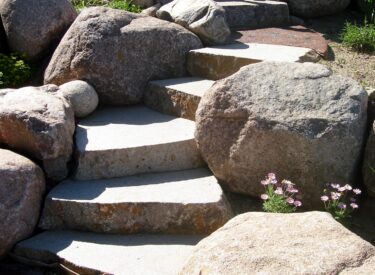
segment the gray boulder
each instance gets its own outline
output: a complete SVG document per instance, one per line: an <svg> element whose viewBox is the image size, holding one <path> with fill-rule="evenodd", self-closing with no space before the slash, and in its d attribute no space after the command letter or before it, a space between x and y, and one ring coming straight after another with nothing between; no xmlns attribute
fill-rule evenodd
<svg viewBox="0 0 375 275"><path fill-rule="evenodd" d="M220 229L198 243L179 275L192 275L201 274L210 275L219 274L223 275L252 274L289 274L294 275L323 274L372 274L375 269L375 247L347 229L333 218L330 214L323 212L311 212L287 214L250 212L235 217Z"/></svg>
<svg viewBox="0 0 375 275"><path fill-rule="evenodd" d="M199 38L179 25L167 22L151 17L103 7L93 7L82 11L64 37L56 50L45 72L45 83L53 83L59 85L75 79L83 79L92 84L99 96L101 103L116 105L138 103L141 99L145 88L149 80L178 77L185 74L186 54L192 49L202 47Z"/></svg>
<svg viewBox="0 0 375 275"><path fill-rule="evenodd" d="M274 172L282 179L288 179L297 184L302 192L304 205L310 208L321 207L320 196L325 184L331 182L353 182L357 171L366 126L367 94L358 83L348 78L332 74L329 69L321 65L310 63L280 63L264 62L244 67L237 73L225 79L216 82L209 91L205 93L199 105L196 116L196 139L202 155L215 175L219 178L225 187L231 191L255 196L259 196L264 190L259 182L270 172Z"/></svg>
<svg viewBox="0 0 375 275"><path fill-rule="evenodd" d="M68 173L67 162L71 159L73 144L73 135L75 128L74 115L73 110L66 100L57 96L58 87L54 85L48 85L39 88L33 87L27 87L15 90L0 90L0 142L18 151L22 151L34 158L42 161L44 169L48 177L55 180L60 180L66 177Z"/></svg>
<svg viewBox="0 0 375 275"><path fill-rule="evenodd" d="M344 10L350 4L350 0L288 0L288 4L291 14L296 16L300 16L306 18L313 18L322 16L331 15L338 13Z"/></svg>
<svg viewBox="0 0 375 275"><path fill-rule="evenodd" d="M53 44L59 41L76 17L77 13L69 0L2 0L0 3L0 13L7 37L9 47L11 51L22 53L28 58L33 60L41 58L44 54L48 52Z"/></svg>
<svg viewBox="0 0 375 275"><path fill-rule="evenodd" d="M0 257L4 256L16 243L28 237L32 234L35 227L38 222L42 200L42 196L45 189L45 182L42 170L34 163L30 160L22 156L8 150L0 149L0 240Z"/></svg>
<svg viewBox="0 0 375 275"><path fill-rule="evenodd" d="M225 9L219 5L215 1L209 0L176 0L163 6L158 10L156 14L158 18L172 21L186 28L199 36L202 41L207 44L222 44L227 40L230 34L230 30L225 19Z"/></svg>
<svg viewBox="0 0 375 275"><path fill-rule="evenodd" d="M371 128L369 139L368 139L366 147L364 160L363 164L363 168L362 170L364 179L364 183L367 189L368 195L375 198L375 122L374 122Z"/></svg>
<svg viewBox="0 0 375 275"><path fill-rule="evenodd" d="M64 84L59 87L59 94L69 101L74 111L75 116L79 118L85 117L94 111L98 105L99 101L98 96L95 90L91 85L84 81L80 80L76 80L74 81L68 82Z"/></svg>

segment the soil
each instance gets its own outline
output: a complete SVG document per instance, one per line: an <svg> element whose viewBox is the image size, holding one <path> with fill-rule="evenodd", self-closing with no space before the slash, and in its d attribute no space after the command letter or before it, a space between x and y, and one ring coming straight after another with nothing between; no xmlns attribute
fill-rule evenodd
<svg viewBox="0 0 375 275"><path fill-rule="evenodd" d="M346 11L337 15L307 20L304 22L307 27L323 34L328 41L329 45L329 53L327 59L323 59L319 62L325 65L332 69L333 72L339 74L350 77L358 81L366 88L375 88L375 53L363 53L357 52L343 45L340 36L347 21L352 23L356 22L360 23L362 19L359 13L349 10Z"/></svg>

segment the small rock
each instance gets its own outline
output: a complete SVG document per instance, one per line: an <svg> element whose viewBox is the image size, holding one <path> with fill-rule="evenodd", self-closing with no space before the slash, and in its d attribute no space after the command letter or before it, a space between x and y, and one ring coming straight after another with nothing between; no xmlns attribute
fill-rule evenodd
<svg viewBox="0 0 375 275"><path fill-rule="evenodd" d="M72 4L67 0L4 0L0 2L0 15L2 19L10 50L14 52L18 52L23 54L28 58L33 60L38 59L48 52L53 44L59 41L76 17L77 14Z"/></svg>
<svg viewBox="0 0 375 275"><path fill-rule="evenodd" d="M66 99L70 102L74 111L76 117L81 118L86 116L93 112L97 108L99 101L98 96L95 90L91 85L84 81L80 80L76 80L64 84L59 87L59 93Z"/></svg>
<svg viewBox="0 0 375 275"><path fill-rule="evenodd" d="M45 182L42 170L34 163L30 160L20 155L8 150L0 149L0 240L0 257L4 256L15 244L31 235L38 221L39 217L43 194L45 189Z"/></svg>
<svg viewBox="0 0 375 275"><path fill-rule="evenodd" d="M156 17L157 11L160 9L161 5L162 4L158 3L157 4L153 6L143 10L141 13L141 14L149 16Z"/></svg>
<svg viewBox="0 0 375 275"><path fill-rule="evenodd" d="M363 164L363 168L362 170L364 178L364 183L367 188L368 195L375 198L375 122L374 122L371 128L369 139L368 139L366 147L364 160Z"/></svg>
<svg viewBox="0 0 375 275"><path fill-rule="evenodd" d="M356 175L363 145L367 114L367 95L363 88L354 80L334 74L322 65L310 63L282 63L264 62L244 67L237 73L225 79L217 81L202 97L196 115L196 139L202 155L215 175L225 187L231 191L259 197L264 190L260 183L267 173L274 172L282 179L288 179L297 184L303 195L304 205L308 208L318 208L322 206L320 195L326 183L332 182L347 183L356 181Z"/></svg>
<svg viewBox="0 0 375 275"><path fill-rule="evenodd" d="M73 146L73 135L75 126L73 109L65 99L56 96L59 87L52 85L47 85L42 87L27 87L15 90L0 90L0 142L18 151L24 152L34 158L42 161L43 165L48 177L55 180L60 180L66 177L68 173L67 163L71 157Z"/></svg>
<svg viewBox="0 0 375 275"><path fill-rule="evenodd" d="M287 214L251 212L237 216L211 235L198 243L179 274L184 275L203 274L207 275L220 274L226 275L247 274L293 274L297 275L318 274L339 274L354 268L358 270L375 270L375 247L347 229L333 218L330 214L323 212L311 212Z"/></svg>
<svg viewBox="0 0 375 275"><path fill-rule="evenodd" d="M209 0L176 0L161 7L157 12L157 17L165 20L172 21L186 28L196 34L205 44L221 44L225 42L231 34L225 18L225 9L219 5L215 1Z"/></svg>
<svg viewBox="0 0 375 275"><path fill-rule="evenodd" d="M120 105L140 103L144 90L149 80L171 78L186 75L186 55L191 49L200 48L202 44L197 36L178 25L150 17L115 9L100 7L91 7L83 10L69 29L54 53L44 75L44 82L60 85L75 79L83 79L91 84L98 94L101 103L105 104Z"/></svg>
<svg viewBox="0 0 375 275"><path fill-rule="evenodd" d="M288 0L288 4L290 11L292 15L298 16L306 18L312 18L335 14L340 12L344 10L350 4L350 0Z"/></svg>

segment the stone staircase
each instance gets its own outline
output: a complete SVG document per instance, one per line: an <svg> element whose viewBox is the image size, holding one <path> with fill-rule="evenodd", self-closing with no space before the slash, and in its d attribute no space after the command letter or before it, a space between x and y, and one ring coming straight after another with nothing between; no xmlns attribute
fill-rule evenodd
<svg viewBox="0 0 375 275"><path fill-rule="evenodd" d="M232 217L231 209L217 180L206 167L198 152L194 139L194 117L201 96L214 84L214 80L230 75L245 65L267 60L300 62L312 60L311 49L270 45L237 43L220 47L212 47L191 51L188 57L188 70L195 77L151 81L146 90L143 105L127 107L106 107L96 110L92 115L78 122L75 135L76 151L76 171L72 178L58 184L47 196L39 226L46 231L30 239L21 242L14 248L14 254L22 260L50 263L57 262L81 274L177 274L192 249L203 237L220 227Z"/></svg>

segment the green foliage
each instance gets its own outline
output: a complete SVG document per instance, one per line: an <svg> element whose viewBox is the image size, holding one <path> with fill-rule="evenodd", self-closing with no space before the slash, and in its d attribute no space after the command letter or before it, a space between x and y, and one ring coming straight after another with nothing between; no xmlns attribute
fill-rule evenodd
<svg viewBox="0 0 375 275"><path fill-rule="evenodd" d="M261 181L261 183L265 189L265 193L260 196L263 201L263 207L264 211L274 213L290 213L295 212L297 207L302 207L302 202L296 199L299 195L298 194L299 191L295 188L295 184L290 181L286 180L279 182L276 177L275 173L269 173L266 178L266 179Z"/></svg>
<svg viewBox="0 0 375 275"><path fill-rule="evenodd" d="M341 37L344 44L345 45L354 49L354 50L368 52L375 52L375 23L369 23L365 22L362 26L354 24L347 22Z"/></svg>
<svg viewBox="0 0 375 275"><path fill-rule="evenodd" d="M365 15L367 21L370 22L374 23L375 21L375 0L359 0L358 3L360 7L360 8Z"/></svg>
<svg viewBox="0 0 375 275"><path fill-rule="evenodd" d="M8 55L0 54L0 88L16 87L22 84L28 80L32 76L32 71L30 65L25 62L20 55L14 54Z"/></svg>
<svg viewBox="0 0 375 275"><path fill-rule="evenodd" d="M140 13L142 10L139 6L132 4L132 2L128 0L72 0L72 3L78 11L82 10L84 8L94 6L102 6L117 9L119 9L135 13Z"/></svg>
<svg viewBox="0 0 375 275"><path fill-rule="evenodd" d="M288 203L285 199L285 197L275 194L273 189L270 185L267 193L269 197L269 199L263 202L263 210L267 212L276 213L290 213L295 212L296 208Z"/></svg>

